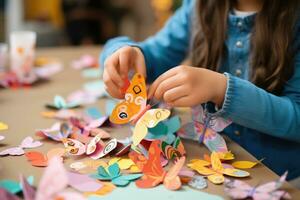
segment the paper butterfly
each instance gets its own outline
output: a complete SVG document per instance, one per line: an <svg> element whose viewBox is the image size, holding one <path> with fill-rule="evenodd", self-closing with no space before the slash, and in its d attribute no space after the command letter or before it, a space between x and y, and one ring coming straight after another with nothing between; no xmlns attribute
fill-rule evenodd
<svg viewBox="0 0 300 200"><path fill-rule="evenodd" d="M108 154L116 148L117 144L117 140L115 139L110 140L106 143L102 142L101 137L101 135L97 135L86 145L85 145L77 140L72 139L68 138L63 140L64 145L67 151L70 155L82 155L86 153L88 155L93 159L98 159Z"/></svg>
<svg viewBox="0 0 300 200"><path fill-rule="evenodd" d="M71 118L70 120L73 126L75 126L81 129L83 135L88 136L96 133L99 132L101 132L101 130L99 131L99 129L98 128L104 124L106 122L107 118L108 117L104 117L106 116L100 118L89 121L91 122L84 123L78 119L76 118Z"/></svg>
<svg viewBox="0 0 300 200"><path fill-rule="evenodd" d="M151 140L159 139L166 142L170 144L174 142L176 138L175 133L180 129L181 125L180 120L178 116L173 116L171 118L161 122L156 125L155 127L151 128L148 129L148 133L146 137L148 139L153 139Z"/></svg>
<svg viewBox="0 0 300 200"><path fill-rule="evenodd" d="M154 187L162 183L163 183L166 188L170 190L176 190L180 188L182 184L180 179L178 175L185 162L185 157L179 158L175 164L170 168L168 172L163 169L160 158L161 152L161 145L160 147L161 142L158 140L156 140L151 143L149 150L149 159L145 158L144 156L133 151L128 155L136 164L144 174L141 179L140 179L135 182L138 187L143 188L149 188Z"/></svg>
<svg viewBox="0 0 300 200"><path fill-rule="evenodd" d="M92 174L91 177L97 179L103 180L106 181L110 181L117 186L125 186L129 184L131 180L132 181L133 181L141 177L143 175L141 174L136 174L122 175L120 172L119 164L115 163L111 165L109 165L107 171L104 167L100 166L98 169L98 170L97 174Z"/></svg>
<svg viewBox="0 0 300 200"><path fill-rule="evenodd" d="M254 187L253 187L242 181L225 179L225 191L231 198L236 199L244 199L248 197L250 197L255 200L268 200L266 199L275 200L280 200L281 198L286 199L291 199L291 197L289 193L279 189L283 184L286 178L287 174L287 172L285 172L280 178L279 180L271 182L261 185Z"/></svg>
<svg viewBox="0 0 300 200"><path fill-rule="evenodd" d="M201 190L202 189L206 188L207 186L207 182L205 178L202 176L196 175L194 176L193 176L191 181L188 182L188 185L193 188Z"/></svg>
<svg viewBox="0 0 300 200"><path fill-rule="evenodd" d="M60 159L53 157L49 162L49 166L46 168L38 185L38 188L36 189L29 185L25 179L21 177L21 183L23 190L23 195L25 200L51 200L55 199L74 200L74 199L79 200L86 200L82 195L78 193L65 190L69 183L68 175Z"/></svg>
<svg viewBox="0 0 300 200"><path fill-rule="evenodd" d="M56 141L60 141L64 138L68 138L69 136L72 132L72 127L67 124L68 123L62 123L58 122L54 124L49 128L47 129L41 129L36 132L36 135L44 137L47 137L51 139Z"/></svg>
<svg viewBox="0 0 300 200"><path fill-rule="evenodd" d="M63 156L65 155L65 149L61 148L56 148L49 150L45 156L43 153L36 151L29 151L25 153L25 155L32 166L43 167L44 167L48 166L48 162L54 157L58 157L59 159L63 160Z"/></svg>
<svg viewBox="0 0 300 200"><path fill-rule="evenodd" d="M208 162L204 160L195 160L188 164L187 166L193 169L202 175L207 176L208 180L215 184L221 184L224 182L224 178L223 174L226 175L236 177L246 177L250 175L248 172L234 168L229 165L226 166L230 166L225 168L222 164L216 152L212 152L211 157L211 163ZM207 167L211 165L211 168Z"/></svg>
<svg viewBox="0 0 300 200"><path fill-rule="evenodd" d="M226 127L231 124L231 121L224 119L220 117L212 116L204 112L202 105L200 105L192 108L192 114L193 122L187 124L183 126L181 130L177 132L179 136L184 138L196 140L202 143L203 142L212 153L213 151L220 152L228 152L228 149L224 138L220 135L217 133L220 132Z"/></svg>
<svg viewBox="0 0 300 200"><path fill-rule="evenodd" d="M52 109L60 110L61 109L67 109L76 108L80 106L81 105L76 102L66 102L64 98L62 96L58 95L57 94L54 98L54 100L53 104L47 104L46 107Z"/></svg>
<svg viewBox="0 0 300 200"><path fill-rule="evenodd" d="M185 151L183 144L180 139L181 138L177 137L172 146L167 143L163 141L161 143L161 148L163 153L168 160L174 159L177 158L184 156L186 152Z"/></svg>
<svg viewBox="0 0 300 200"><path fill-rule="evenodd" d="M15 156L23 155L25 153L24 149L36 148L37 147L41 146L43 143L39 141L33 141L35 140L31 137L29 136L24 139L23 140L19 146L15 147L9 148L0 152L0 156L4 156L8 155Z"/></svg>
<svg viewBox="0 0 300 200"><path fill-rule="evenodd" d="M170 111L165 109L150 109L151 105L147 105L147 97L146 86L144 77L140 74L135 74L132 80L130 85L126 91L125 100L117 104L109 118L112 123L119 124L123 124L127 123L131 121L131 122L135 123L135 127L133 131L133 135L132 137L134 146L137 146L140 142L147 134L148 128L152 128L156 126L159 122L168 118L170 114Z"/></svg>

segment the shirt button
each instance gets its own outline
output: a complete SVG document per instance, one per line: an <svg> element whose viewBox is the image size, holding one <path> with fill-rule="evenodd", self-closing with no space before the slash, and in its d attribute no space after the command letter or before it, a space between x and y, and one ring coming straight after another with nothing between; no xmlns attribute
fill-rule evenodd
<svg viewBox="0 0 300 200"><path fill-rule="evenodd" d="M237 136L240 136L240 131L236 130L235 132L234 130L234 134Z"/></svg>
<svg viewBox="0 0 300 200"><path fill-rule="evenodd" d="M237 46L235 47L242 48L243 47L243 43L241 41L237 41L235 45Z"/></svg>
<svg viewBox="0 0 300 200"><path fill-rule="evenodd" d="M236 76L240 77L242 73L242 70L240 69L236 69L235 74Z"/></svg>
<svg viewBox="0 0 300 200"><path fill-rule="evenodd" d="M237 26L241 28L243 26L243 22L242 21L238 21Z"/></svg>

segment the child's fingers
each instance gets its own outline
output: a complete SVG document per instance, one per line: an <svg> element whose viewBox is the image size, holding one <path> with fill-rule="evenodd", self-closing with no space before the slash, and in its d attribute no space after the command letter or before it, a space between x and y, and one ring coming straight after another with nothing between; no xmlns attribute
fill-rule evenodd
<svg viewBox="0 0 300 200"><path fill-rule="evenodd" d="M177 71L172 69L168 71L159 76L153 83L150 87L149 90L149 92L148 97L151 98L152 98L154 94L157 89L157 88L161 83L163 81L171 77L176 75L177 72L175 72Z"/></svg>
<svg viewBox="0 0 300 200"><path fill-rule="evenodd" d="M136 52L136 54L140 54L142 55L137 55L134 63L134 66L133 66L136 71L136 72L142 74L145 78L146 76L146 66L144 58L141 52Z"/></svg>
<svg viewBox="0 0 300 200"><path fill-rule="evenodd" d="M106 83L106 88L105 88L108 93L114 98L118 98L119 99L123 98L123 96L120 91L118 86L116 85L111 81Z"/></svg>
<svg viewBox="0 0 300 200"><path fill-rule="evenodd" d="M182 97L181 97L171 102L168 102L169 105L173 107L173 106L176 107L185 107L190 105L192 100L190 97L191 96L184 96Z"/></svg>
<svg viewBox="0 0 300 200"><path fill-rule="evenodd" d="M109 77L114 83L120 87L124 86L123 85L123 80L120 75L118 71L116 69L116 65L115 65L111 63L107 63L106 70Z"/></svg>
<svg viewBox="0 0 300 200"><path fill-rule="evenodd" d="M179 86L183 84L184 83L180 82L178 76L174 75L175 76L172 76L162 81L157 87L153 95L157 100L158 98L158 100L162 98L165 92L171 89Z"/></svg>
<svg viewBox="0 0 300 200"><path fill-rule="evenodd" d="M120 74L122 78L126 78L128 75L128 70L132 65L133 64L132 60L133 56L133 52L132 47L125 47L121 49L120 48L119 57L119 62Z"/></svg>
<svg viewBox="0 0 300 200"><path fill-rule="evenodd" d="M188 95L188 90L186 86L179 86L177 87L171 88L171 89L166 91L163 95L163 100L167 103L173 102L180 98L181 98Z"/></svg>

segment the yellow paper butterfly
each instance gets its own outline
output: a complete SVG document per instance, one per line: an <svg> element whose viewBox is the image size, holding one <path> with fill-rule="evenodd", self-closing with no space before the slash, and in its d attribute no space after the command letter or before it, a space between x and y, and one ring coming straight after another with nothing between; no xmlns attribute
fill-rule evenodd
<svg viewBox="0 0 300 200"><path fill-rule="evenodd" d="M200 174L206 176L207 176L208 180L215 184L221 184L224 182L224 178L223 174L226 175L234 177L246 177L250 175L248 172L234 168L228 164L226 165L228 166L224 167L220 160L217 153L216 152L212 152L211 157L211 163L207 161L203 160L192 160L188 165L188 166L196 171ZM208 167L211 165L211 168Z"/></svg>
<svg viewBox="0 0 300 200"><path fill-rule="evenodd" d="M132 138L134 147L140 143L140 142L146 135L148 131L148 128L152 128L156 126L159 122L168 118L170 114L170 111L165 109L150 109L151 105L147 105L147 94L145 80L142 75L137 73L133 77L129 86L125 94L125 100L116 105L109 119L112 123L119 124L125 124L129 122L132 122L136 124L134 129Z"/></svg>

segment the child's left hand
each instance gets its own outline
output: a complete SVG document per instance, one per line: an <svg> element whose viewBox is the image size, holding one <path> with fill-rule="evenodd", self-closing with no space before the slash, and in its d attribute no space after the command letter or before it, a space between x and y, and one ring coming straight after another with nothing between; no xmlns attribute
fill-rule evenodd
<svg viewBox="0 0 300 200"><path fill-rule="evenodd" d="M171 69L166 72L157 78L150 87L149 92L149 98L153 97L159 100L163 100L171 106L188 107L194 106L199 104L208 102L210 101L215 103L216 105L221 106L223 103L227 85L227 78L225 75L206 69L187 66L182 65Z"/></svg>

